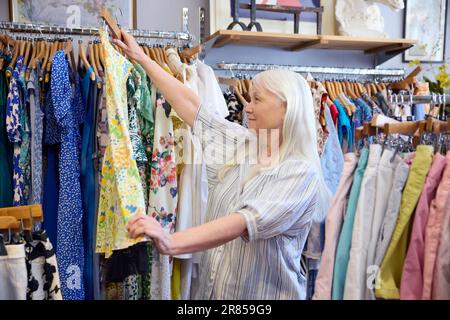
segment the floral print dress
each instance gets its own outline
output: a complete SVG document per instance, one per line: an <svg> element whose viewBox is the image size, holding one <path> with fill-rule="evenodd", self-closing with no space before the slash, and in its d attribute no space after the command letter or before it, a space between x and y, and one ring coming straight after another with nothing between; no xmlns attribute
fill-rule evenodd
<svg viewBox="0 0 450 320"><path fill-rule="evenodd" d="M175 155L173 123L171 119L171 107L159 93L157 93L156 100L155 123L153 151L152 160L151 179L148 214L159 221L165 232L170 233L174 232L177 209L178 190L177 187L177 171ZM155 300L170 300L171 296L171 284L172 260L169 256L161 255L154 248L153 252L151 288L151 297Z"/></svg>
<svg viewBox="0 0 450 320"><path fill-rule="evenodd" d="M142 238L134 239L129 238L126 228L128 222L135 214L146 214L143 190L136 161L133 157L133 150L129 131L127 125L127 91L126 82L132 69L132 64L116 51L110 43L107 34L101 29L100 36L105 52L106 75L105 79L107 112L108 112L109 144L106 149L103 162L97 228L97 239L96 252L105 254L106 258L110 257L113 250L125 249L146 239Z"/></svg>
<svg viewBox="0 0 450 320"><path fill-rule="evenodd" d="M14 143L13 170L13 193L14 191L13 202L14 206L25 205L23 192L24 186L24 180L22 168L20 164L22 133L23 130L21 122L21 99L19 81L19 73L21 70L23 63L23 57L19 56L10 81L6 107L6 125L7 135L10 142Z"/></svg>

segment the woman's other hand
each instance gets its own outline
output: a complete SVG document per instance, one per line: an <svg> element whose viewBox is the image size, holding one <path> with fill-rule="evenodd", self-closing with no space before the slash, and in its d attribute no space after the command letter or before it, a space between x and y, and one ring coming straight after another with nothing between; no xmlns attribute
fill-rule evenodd
<svg viewBox="0 0 450 320"><path fill-rule="evenodd" d="M152 239L153 242L159 252L166 255L171 255L171 242L170 235L165 232L158 221L152 217L145 215L135 215L128 223L127 228L130 237L134 239L142 236L146 236Z"/></svg>
<svg viewBox="0 0 450 320"><path fill-rule="evenodd" d="M122 40L117 39L113 39L112 42L121 48L128 57L134 60L139 63L143 63L142 62L147 56L137 42L134 37L127 32L125 30L121 29Z"/></svg>

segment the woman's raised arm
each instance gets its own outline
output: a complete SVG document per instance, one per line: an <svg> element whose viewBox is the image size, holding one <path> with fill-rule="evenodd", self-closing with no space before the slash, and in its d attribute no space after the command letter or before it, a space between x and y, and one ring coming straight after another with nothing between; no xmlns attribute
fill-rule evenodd
<svg viewBox="0 0 450 320"><path fill-rule="evenodd" d="M194 126L193 125L200 103L200 98L192 90L185 86L178 80L172 76L163 69L154 61L145 54L134 38L124 30L121 30L123 41L117 39L113 39L113 43L120 47L126 55L140 64L145 70L147 74L158 89L180 117L190 126Z"/></svg>

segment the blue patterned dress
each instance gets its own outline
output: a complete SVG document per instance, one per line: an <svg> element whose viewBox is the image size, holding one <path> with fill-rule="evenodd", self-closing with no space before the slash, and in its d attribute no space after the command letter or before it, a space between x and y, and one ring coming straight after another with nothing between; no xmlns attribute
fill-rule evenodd
<svg viewBox="0 0 450 320"><path fill-rule="evenodd" d="M14 143L13 164L13 190L14 194L13 201L13 205L16 206L24 205L23 192L24 182L22 169L20 165L22 127L20 119L21 117L21 101L19 81L19 74L22 68L23 62L23 56L19 56L17 60L16 66L12 73L12 76L10 81L6 107L6 125L7 135L10 142Z"/></svg>
<svg viewBox="0 0 450 320"><path fill-rule="evenodd" d="M39 80L40 66L38 65L36 70L33 70L27 83L27 86L30 104L30 114L32 138L31 145L32 187L32 191L31 204L42 204L43 192L43 163L42 159L43 153L42 147L43 139L43 126L44 114L41 108L40 97L40 88Z"/></svg>
<svg viewBox="0 0 450 320"><path fill-rule="evenodd" d="M77 118L75 102L80 92L79 82L75 82L75 92L74 97L72 101L72 90L69 78L68 64L65 58L64 51L60 50L55 55L52 63L51 86L51 96L54 109L54 113L61 135L61 140L59 156L59 180L60 185L58 207L57 230L57 257L60 271L61 283L63 298L67 300L81 300L85 297L83 276L84 266L84 257L82 221L83 213L81 196L79 152L78 148L80 139L79 134L79 125Z"/></svg>

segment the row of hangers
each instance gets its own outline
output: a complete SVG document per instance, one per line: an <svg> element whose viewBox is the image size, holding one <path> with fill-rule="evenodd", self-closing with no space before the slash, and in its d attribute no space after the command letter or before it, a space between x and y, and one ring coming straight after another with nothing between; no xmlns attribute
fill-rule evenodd
<svg viewBox="0 0 450 320"><path fill-rule="evenodd" d="M27 68L25 77L28 80L32 70L36 70L38 63L41 65L40 77L40 81L48 82L49 80L48 74L51 70L53 55L59 50L64 50L65 54L71 62L73 70L76 70L77 63L75 59L73 47L73 39L70 37L31 37L19 36L11 42L10 41L4 51L12 53L12 58L9 66L11 71L15 68L17 61L19 55L24 57L23 63ZM85 55L82 45L80 45L79 60L84 64L89 66L93 63L94 55L92 55L91 63L89 63ZM95 50L92 44L89 45L92 46L92 52L96 51L99 57L101 55L96 47ZM6 73L7 77L11 77L11 72L10 71ZM6 67L2 64L0 70ZM11 48L10 44L14 44ZM46 72L47 74L44 79ZM12 39L9 35L8 37Z"/></svg>
<svg viewBox="0 0 450 320"><path fill-rule="evenodd" d="M424 144L437 143L436 147L442 151L442 147L445 147L445 151L450 150L450 141L449 137L450 129L450 118L445 121L434 119L429 116L426 120L418 121L413 121L386 123L380 127L381 126L376 125L376 118L370 122L364 123L363 127L357 128L355 133L357 141L362 139L366 142L369 137L374 137L376 142L378 142L381 135L383 135L385 143L388 141L392 142L392 140L386 139L394 135L399 135L396 141L405 141L401 136L406 136L410 137L411 146L415 148L420 144Z"/></svg>
<svg viewBox="0 0 450 320"><path fill-rule="evenodd" d="M7 35L2 35L1 42L3 46L0 49L5 52L9 51L12 52L12 59L9 66L14 69L19 55L24 56L24 63L27 67L26 79L28 79L31 71L36 69L38 61L41 63L41 72L40 76L42 81L45 72L50 72L51 68L52 58L57 51L63 49L65 53L72 65L73 70L76 70L77 65L81 64L87 69L92 67L93 72L90 79L95 80L99 75L99 69L104 70L105 64L105 55L103 47L98 39L94 40L90 39L86 45L81 38L78 42L79 46L79 52L78 61L75 60L72 37L40 37L36 38L28 37L19 37L15 40L11 37ZM174 72L167 55L164 49L175 46L171 44L167 46L160 44L151 45L147 43L140 43L141 47L145 53L162 67L166 65ZM195 48L185 48L183 51L179 52L180 60L184 63L190 63L198 53ZM122 50L115 45L116 50L123 54ZM0 63L0 70L4 69L4 63ZM49 82L49 77L45 77L45 81ZM6 74L10 77L11 73Z"/></svg>
<svg viewBox="0 0 450 320"><path fill-rule="evenodd" d="M252 80L248 77L244 77L240 76L237 78L232 78L218 77L218 81L220 84L227 85L230 91L235 94L240 103L244 106L248 104L251 100L250 95L250 90L252 86Z"/></svg>
<svg viewBox="0 0 450 320"><path fill-rule="evenodd" d="M335 99L342 99L341 95L344 94L348 97L354 99L361 97L364 92L372 96L379 92L385 91L387 88L387 84L383 83L367 83L363 84L360 82L345 80L324 80L323 83L329 95L329 101L330 105ZM232 92L236 94L241 103L249 102L248 92L251 86L251 80L241 76L237 78L232 74L232 78L218 77L218 80L220 84L228 85ZM343 102L342 104L346 109L348 115L351 115L357 110ZM314 81L309 83L311 86L315 86Z"/></svg>
<svg viewBox="0 0 450 320"><path fill-rule="evenodd" d="M22 206L14 207L0 208L0 256L5 255L6 251L4 247L5 244L12 243L13 240L12 233L22 233L22 235L27 241L31 241L32 238L36 238L42 232L34 228L36 222L41 223L43 222L43 211L41 205L30 205L28 206ZM1 231L7 231L9 235L6 241Z"/></svg>

